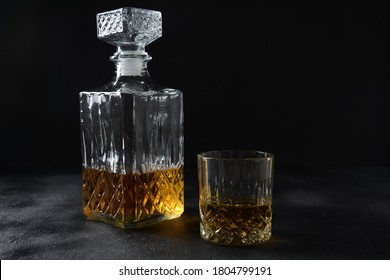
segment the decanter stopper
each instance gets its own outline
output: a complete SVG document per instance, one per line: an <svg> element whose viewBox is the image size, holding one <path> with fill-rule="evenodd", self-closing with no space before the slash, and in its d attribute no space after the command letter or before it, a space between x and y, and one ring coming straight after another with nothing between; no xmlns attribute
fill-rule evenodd
<svg viewBox="0 0 390 280"><path fill-rule="evenodd" d="M130 51L144 51L144 47L148 44L162 36L162 17L161 12L151 10L129 7L122 8L97 14L97 34L98 38L108 43L120 48L124 48Z"/></svg>

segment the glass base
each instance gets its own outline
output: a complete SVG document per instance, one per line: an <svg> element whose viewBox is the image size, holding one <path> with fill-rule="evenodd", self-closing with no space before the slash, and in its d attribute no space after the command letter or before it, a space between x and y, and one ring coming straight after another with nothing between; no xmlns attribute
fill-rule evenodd
<svg viewBox="0 0 390 280"><path fill-rule="evenodd" d="M92 213L91 215L87 216L87 219L97 221L104 222L120 228L127 229L141 228L152 225L157 224L162 222L179 218L182 215L180 214L162 215L151 217L142 221L132 222L125 223L99 213Z"/></svg>
<svg viewBox="0 0 390 280"><path fill-rule="evenodd" d="M257 245L270 240L272 235L270 226L262 230L257 229L246 233L243 230L235 231L221 229L216 231L209 230L211 229L206 226L204 226L201 222L200 227L200 234L203 239L210 242L221 245L232 246L250 246Z"/></svg>

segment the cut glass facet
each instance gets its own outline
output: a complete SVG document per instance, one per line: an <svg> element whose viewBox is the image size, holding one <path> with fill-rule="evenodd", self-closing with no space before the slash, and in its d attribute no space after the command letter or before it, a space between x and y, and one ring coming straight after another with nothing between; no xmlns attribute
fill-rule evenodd
<svg viewBox="0 0 390 280"><path fill-rule="evenodd" d="M140 43L146 45L162 36L162 16L160 12L150 10L128 7L97 14L97 26L98 38L110 44L117 46L124 46L133 43Z"/></svg>

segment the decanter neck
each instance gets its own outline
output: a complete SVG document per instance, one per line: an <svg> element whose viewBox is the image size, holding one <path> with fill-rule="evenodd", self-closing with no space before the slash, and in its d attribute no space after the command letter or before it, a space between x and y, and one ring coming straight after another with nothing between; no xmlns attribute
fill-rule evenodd
<svg viewBox="0 0 390 280"><path fill-rule="evenodd" d="M144 76L148 77L149 76L147 68L147 63L151 60L151 56L148 55L143 45L131 45L127 46L122 46L117 48L117 52L109 59L116 64L116 77L117 81L120 77L129 76Z"/></svg>

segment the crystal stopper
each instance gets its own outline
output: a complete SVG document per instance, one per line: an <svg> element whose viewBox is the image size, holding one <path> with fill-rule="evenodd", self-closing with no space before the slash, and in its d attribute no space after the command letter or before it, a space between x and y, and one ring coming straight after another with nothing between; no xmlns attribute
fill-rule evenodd
<svg viewBox="0 0 390 280"><path fill-rule="evenodd" d="M97 34L98 38L108 43L119 47L134 44L146 45L162 36L162 17L161 12L151 10L129 7L126 7L97 14Z"/></svg>

